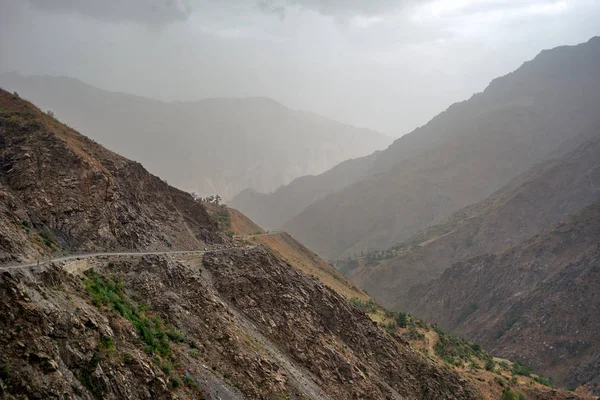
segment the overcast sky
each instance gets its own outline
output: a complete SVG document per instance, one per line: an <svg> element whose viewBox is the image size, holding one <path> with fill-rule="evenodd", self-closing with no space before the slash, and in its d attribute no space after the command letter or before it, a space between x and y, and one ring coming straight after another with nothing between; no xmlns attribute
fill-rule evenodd
<svg viewBox="0 0 600 400"><path fill-rule="evenodd" d="M355 125L373 128L394 136L399 136L426 122L453 102L468 98L472 93L483 90L493 77L508 73L545 48L582 42L600 33L600 1L594 0L158 0L0 0L0 72L17 71L27 74L49 74L75 77L104 89L126 92L166 100L196 100L208 97L268 96L292 108L309 110Z"/></svg>

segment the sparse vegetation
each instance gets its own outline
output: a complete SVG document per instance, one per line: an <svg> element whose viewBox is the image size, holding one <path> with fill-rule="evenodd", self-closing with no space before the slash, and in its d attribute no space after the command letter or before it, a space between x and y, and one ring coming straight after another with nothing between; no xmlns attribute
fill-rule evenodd
<svg viewBox="0 0 600 400"><path fill-rule="evenodd" d="M92 303L98 307L107 307L131 322L136 329L141 340L144 343L146 352L150 354L157 353L164 358L170 354L170 349L169 340L176 342L181 342L185 340L184 335L173 327L169 327L160 317L148 315L144 307L139 307L132 303L124 291L124 286L122 282L118 282L102 277L92 270L85 271L86 278L85 285L86 292L92 297ZM107 345L115 346L109 343Z"/></svg>
<svg viewBox="0 0 600 400"><path fill-rule="evenodd" d="M370 299L366 300L362 300L357 298L351 299L351 303L356 307L367 313L374 313L377 311L378 307L374 300Z"/></svg>
<svg viewBox="0 0 600 400"><path fill-rule="evenodd" d="M459 366L466 362L470 362L475 357L485 362L485 369L491 371L494 369L495 365L492 356L482 350L480 346L471 344L466 340L445 332L435 325L434 329L438 336L438 342L434 345L434 353L450 364Z"/></svg>
<svg viewBox="0 0 600 400"><path fill-rule="evenodd" d="M395 318L396 320L396 322L400 328L406 328L407 326L407 314L403 312L401 312L397 314Z"/></svg>
<svg viewBox="0 0 600 400"><path fill-rule="evenodd" d="M512 366L512 373L515 375L530 377L532 371L530 367L519 362L520 361L515 361Z"/></svg>
<svg viewBox="0 0 600 400"><path fill-rule="evenodd" d="M196 387L198 386L196 382L192 376L190 375L185 375L183 378L183 383L184 383L186 387Z"/></svg>
<svg viewBox="0 0 600 400"><path fill-rule="evenodd" d="M522 391L513 391L509 388L505 388L503 392L501 400L526 400L527 398Z"/></svg>

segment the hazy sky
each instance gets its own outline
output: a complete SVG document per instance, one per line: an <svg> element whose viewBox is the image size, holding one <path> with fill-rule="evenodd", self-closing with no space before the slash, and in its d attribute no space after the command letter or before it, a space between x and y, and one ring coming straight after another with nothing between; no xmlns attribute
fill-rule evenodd
<svg viewBox="0 0 600 400"><path fill-rule="evenodd" d="M425 122L453 102L467 98L474 92L483 90L491 79L511 71L543 49L565 44L576 44L600 33L600 1L592 0L251 0L0 0L0 72L17 71L27 74L65 75L78 78L104 89L132 93L167 100L191 100L221 96L269 96L293 108L310 110L355 125L373 128L398 137Z"/></svg>

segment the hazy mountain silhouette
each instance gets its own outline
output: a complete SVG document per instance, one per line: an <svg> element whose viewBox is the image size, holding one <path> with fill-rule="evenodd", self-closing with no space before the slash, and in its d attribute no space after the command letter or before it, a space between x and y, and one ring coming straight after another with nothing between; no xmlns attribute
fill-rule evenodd
<svg viewBox="0 0 600 400"><path fill-rule="evenodd" d="M463 102L455 104L422 127L398 139L387 149L379 153L368 171L360 170L360 175L366 177L313 203L281 226L318 253L328 258L341 258L374 249L384 249L407 238L429 225L437 222L459 209L483 199L535 164L552 156L557 151L569 151L586 139L582 134L597 126L600 119L597 109L600 95L600 38L593 38L589 42L574 46L566 46L544 51L512 73L494 80L484 91Z"/></svg>
<svg viewBox="0 0 600 400"><path fill-rule="evenodd" d="M120 151L124 155L141 162L152 172L159 174L177 187L204 195L218 193L227 200L246 188L270 191L303 175L319 173L349 158L365 155L389 145L391 138L371 130L352 127L308 112L291 110L269 98L217 98L191 102L164 102L127 94L104 91L72 78L44 76L22 76L15 73L0 74L0 86L10 91L15 91L43 108L52 110L59 119L78 129L84 130L90 137Z"/></svg>

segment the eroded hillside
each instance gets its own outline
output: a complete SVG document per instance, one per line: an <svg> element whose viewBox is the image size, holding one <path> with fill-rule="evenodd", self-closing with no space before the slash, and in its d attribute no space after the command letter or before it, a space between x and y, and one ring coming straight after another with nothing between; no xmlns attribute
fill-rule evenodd
<svg viewBox="0 0 600 400"><path fill-rule="evenodd" d="M209 243L217 243L223 240L216 223L209 216L202 205L194 201L189 194L174 188L144 169L139 163L123 158L66 126L16 95L0 90L0 161L2 168L0 179L0 257L4 261L51 257L62 252L84 252L105 249L115 250L130 249L198 249Z"/></svg>
<svg viewBox="0 0 600 400"><path fill-rule="evenodd" d="M597 133L595 138L562 157L556 158L537 165L485 200L460 210L439 224L434 225L388 250L370 253L352 263L347 261L339 265L346 265L345 271L352 280L363 287L384 304L394 309L411 311L412 298L408 294L411 288L417 285L425 284L438 277L455 262L487 253L493 253L518 244L600 198L600 137Z"/></svg>
<svg viewBox="0 0 600 400"><path fill-rule="evenodd" d="M444 272L440 278L423 287L412 290L408 297L412 299L411 305L416 314L477 342L496 354L524 361L543 373L553 376L559 383L570 386L586 384L597 392L600 378L598 330L600 326L600 299L597 289L600 283L600 203L596 202L543 232L520 244L495 254L487 254L459 262Z"/></svg>

